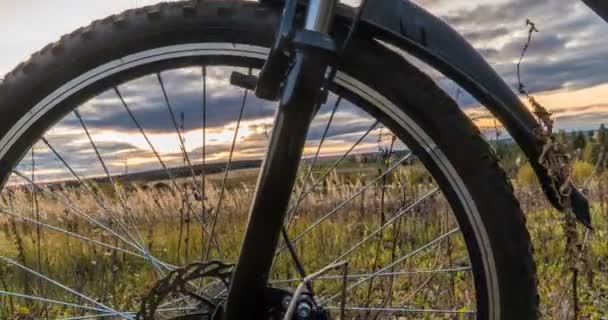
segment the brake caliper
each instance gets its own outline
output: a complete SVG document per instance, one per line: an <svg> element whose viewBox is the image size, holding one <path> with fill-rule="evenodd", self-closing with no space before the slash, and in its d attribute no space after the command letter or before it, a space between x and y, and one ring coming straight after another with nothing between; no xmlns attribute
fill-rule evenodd
<svg viewBox="0 0 608 320"><path fill-rule="evenodd" d="M222 294L228 286L228 283L232 273L233 266L217 261L211 261L207 263L197 262L181 268L175 269L155 284L148 294L142 301L140 309L136 317L137 320L155 320L154 316L160 305L166 298L175 295L181 295L181 300L188 299L197 301L198 307L192 312L173 318L176 319L194 319L194 315L198 319L219 319L218 317L221 313L221 306L224 299ZM210 285L218 284L217 293L208 298L208 292L213 291L213 288L206 288L207 293L203 293L194 285L202 283L197 281L205 278L217 280Z"/></svg>

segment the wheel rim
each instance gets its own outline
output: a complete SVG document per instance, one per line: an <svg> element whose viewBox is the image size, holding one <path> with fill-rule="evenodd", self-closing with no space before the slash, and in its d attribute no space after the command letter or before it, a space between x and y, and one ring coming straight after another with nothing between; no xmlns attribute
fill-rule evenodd
<svg viewBox="0 0 608 320"><path fill-rule="evenodd" d="M327 233L332 231L331 229L325 230L309 227L313 226L317 227L323 225L327 221L331 222L335 215L345 210L350 210L353 201L360 198L362 194L381 183L385 183L379 189L385 199L381 202L386 215L391 217L384 216L383 221L372 221L375 227L367 232L370 234L361 237L357 240L353 239L347 243L341 244L343 250L341 254L333 254L333 259L328 260L329 262L336 261L351 255L360 254L361 251L365 252L365 245L371 243L377 246L380 241L372 241L377 239L379 234L387 233L386 229L395 228L396 222L401 222L422 203L436 195L438 192L435 187L429 183L416 198L409 199L404 199L402 205L391 210L383 207L388 203L395 200L390 198L390 191L386 192L386 179L395 171L402 169L401 163L410 163L414 157L406 153L400 153L398 157L394 155L387 157L381 161L380 173L374 175L366 180L362 179L358 185L341 182L340 183L350 187L349 192L343 193L333 190L336 194L335 198L337 202L332 209L327 211L308 223L302 222L305 213L298 215L291 215L299 219L291 219L299 222L291 228L300 231L290 235L293 242L297 242L308 237L312 237L313 233L318 231ZM128 207L133 203L127 203L130 199L122 199L122 192L115 180L115 168L108 169L105 163L103 152L98 151L101 149L96 141L100 137L90 133L91 121L91 113L84 112L79 109L72 114L72 123L78 124L87 140L102 168L101 172L92 175L101 175L105 179L111 182L113 191L117 196L114 206L117 208L122 208L123 217L114 220L114 225L112 229L106 225L101 224L97 219L91 219L87 211L79 208L78 204L65 195L60 195L59 198L63 199L64 207L76 213L80 212L80 219L87 220L93 225L113 236L116 241L124 242L124 246L117 246L92 238L86 239L78 238L75 233L66 228L60 231L64 236L68 236L92 243L96 246L100 246L123 254L145 259L149 262L152 270L160 275L169 270L180 260L180 256L176 256L174 264L166 261L170 259L160 259L152 257L146 248L145 242L145 236L141 234L142 230L134 227L130 227L126 225L129 219L133 219L132 223L137 221L136 219L148 219L151 217L135 217L128 213ZM310 207L315 205L314 201L310 202L310 196L315 196L314 188L318 188L322 184L326 184L329 178L339 179L341 177L331 177L334 168L342 168L345 161L351 158L347 156L363 152L356 147L367 139L376 139L379 135L377 131L379 124L373 119L366 122L362 122L366 128L363 132L350 146L342 147L336 159L325 164L328 152L318 146L336 145L345 144L326 139L332 123L339 107L348 108L340 105L346 100L335 97L326 105L325 111L320 113L320 117L324 115L327 119L324 124L318 124L319 127L324 129L323 134L317 143L317 149L313 145L306 155L311 158L305 163L310 165L309 169L303 168L302 180L308 182L308 187L302 183L295 191L295 201L291 207L294 212L302 209L299 207L304 207L311 211ZM134 55L132 59L125 59L124 64L119 66L115 65L105 69L97 69L86 75L87 81L83 83L72 83L69 90L65 90L57 95L45 100L51 103L42 103L38 109L34 108L34 116L24 119L10 131L12 133L3 138L5 148L0 151L2 153L6 152L14 141L19 137L22 132L28 128L28 123L30 124L37 120L61 101L62 95L69 95L71 92L76 91L83 85L89 84L108 76L110 69L116 72L129 69L125 66L133 67L132 63L139 63L144 64L171 58L175 58L176 55L181 56L190 56L201 55L201 45L188 45L179 47L166 48L160 49L165 55L157 54L143 54ZM414 269L407 271L394 271L394 267L400 263L412 257L406 253L398 258L393 257L392 261L378 267L372 268L373 272L359 271L347 277L349 281L350 290L355 291L361 287L365 287L368 283L380 277L393 278L411 276L415 274L420 274L433 275L425 279L431 279L427 284L434 280L437 274L467 273L471 267L467 265L445 267L442 265L424 269ZM33 212L32 218L28 218L25 214L17 214L14 205L14 200L17 195L6 195L11 193L11 189L7 188L3 193L5 201L2 212L13 219L36 226L36 233L41 229L45 229L44 233L53 231L57 232L57 226L41 220L40 216L45 216L45 212L41 212L40 199L49 193L49 189L36 190L39 189L31 186L37 181L46 179L39 173L27 175L26 170L18 170L13 173L22 181L29 185L34 191L29 194L31 203L29 211ZM448 315L461 314L465 314L474 313L473 308L465 309L462 306L460 310L455 308L449 309L443 309L427 307L419 308L412 307L404 308L391 307L380 310L368 300L373 300L373 296L368 293L364 300L367 302L367 306L353 305L347 307L351 312L359 314L362 312L373 318L379 311L383 311L383 314L395 314L402 313L411 314L428 313L439 314L443 313ZM129 105L129 98L127 90L123 89L119 86L112 90L125 112L125 116L131 119L135 128L140 132L143 139L142 146L148 145L148 156L157 160L161 167L171 167L171 165L163 164L163 156L167 156L161 151L157 151L158 141L153 141L147 138L146 128L142 124L138 124L137 109L134 113ZM115 219L111 217L112 211L103 207L108 199L97 199L88 181L81 181L85 178L80 176L80 171L72 169L63 155L54 146L52 137L47 136L41 143L46 147L46 152L51 154L67 169L68 173L72 175L72 180L78 180L85 192L90 193L91 197L89 201L98 203L98 210L107 211L110 219ZM159 95L165 103L165 107L171 126L175 128L174 137L174 143L180 148L188 149L185 144L182 130L179 125L179 117L172 108L170 93L167 89L163 79L171 71L166 71L162 73L154 73L152 78L156 78L160 87L160 91ZM205 53L210 55L227 54L263 58L265 49L248 46L238 47L230 44L231 48L228 52L225 45L213 45L205 44ZM237 104L238 113L237 120L232 131L232 139L230 141L226 159L229 164L234 160L234 155L241 126L241 121L246 110L247 104L247 99L254 99L241 89L243 93L240 104ZM89 303L82 304L79 308L93 312L104 313L110 316L116 316L125 318L129 318L132 310L124 309L121 311L91 299L87 299L88 296L78 296L75 292L71 292L72 296L76 295L82 300ZM417 254L424 251L428 248L438 244L452 235L459 233L457 227L444 229L438 236L426 238L423 244L409 250L409 253ZM216 197L216 202L210 205L214 208L223 207L226 197L228 177L231 173L229 169L220 173L222 183L218 188L219 191ZM18 261L17 257L10 257L3 254L2 258L5 264L25 271L30 274L34 274L34 269ZM173 201L179 198L187 198L196 197L194 192L187 194L188 190L183 188L176 179L170 179L174 189ZM21 164L22 169L28 167L23 165L29 161L29 167L31 172L36 172L36 162L37 157L36 152L41 153L34 148L29 159L25 157ZM400 149L395 146L392 136L390 134L383 137L380 135L381 140L389 138L389 142L385 141L376 142L375 144L393 151ZM201 240L200 247L203 251L202 255L208 257L213 257L213 250L209 250L214 246L213 241L209 240L203 243ZM351 90L356 92L357 86L353 87L352 84L355 80L344 75L340 75L337 82L342 86L351 88ZM286 258L279 257L275 266L274 276L279 276L281 273L281 268L288 268L283 266L287 264ZM207 179L200 179L198 174L191 172L192 180L192 185L199 187L207 181ZM183 160L187 168L193 171L192 160L190 159L191 151L183 153ZM318 300L322 303L328 302L336 300L336 294L329 293ZM297 280L284 277L276 279L274 283L278 285L295 282ZM330 275L323 278L319 279L328 283L332 281L336 283L336 279L341 277L335 275ZM309 273L322 267L322 263L318 262L315 267L315 262L311 262ZM314 172L318 169L310 169L320 164L316 162L320 162L329 170ZM208 95L208 87L204 79L202 88L204 100ZM197 211L206 210L203 206L209 201L202 201ZM55 305L58 301L48 298L49 301L40 301ZM203 76L209 71L208 68L200 68ZM427 144L428 150L432 150L434 145L432 142ZM196 211L192 210L190 218L194 220L197 216L193 214ZM212 222L219 212L217 209L214 216L212 209ZM332 305L326 306L331 309L339 308L338 306ZM292 269L284 274L287 275L294 274ZM44 280L49 283L52 279L47 276ZM336 288L326 284L325 287L330 288L335 291ZM198 152L205 154L205 146ZM74 290L72 288L64 287L64 291ZM31 295L29 295L30 299L35 298L44 298ZM11 296L11 292L3 292L4 295ZM201 121L206 121L211 119L201 117ZM311 177L316 177L315 182L310 182ZM16 298L25 298L14 294L12 296ZM352 263L351 268L356 269L356 264ZM204 141L208 141L210 137L206 136ZM239 241L233 240L233 246ZM356 260L362 260L361 256L358 256ZM320 283L318 286L324 288L324 285ZM185 137L186 141L190 141L189 137ZM230 234L226 230L222 234ZM366 243L360 242L367 238ZM183 216L178 219L183 222ZM183 250L177 250L181 255ZM440 153L440 151L434 151L435 154ZM494 288L488 292L495 292ZM364 118L359 112L359 117ZM56 197L59 192L54 192ZM373 286L369 291L374 291ZM361 90L365 86L357 88ZM215 255L221 255L218 251ZM413 288L416 286L410 285L409 287ZM205 134L206 130L200 133ZM189 177L183 180L190 180ZM43 240L36 243L44 242L44 238ZM374 278L369 276L374 274ZM115 231L120 229L122 232ZM487 282L492 283L491 279ZM326 190L329 187L324 186ZM216 229L213 226L211 230ZM200 231L203 233L209 231ZM112 315L113 312L118 314ZM379 259L375 259L377 263ZM469 282L473 281L469 278ZM468 284L473 288L472 284ZM405 201L409 200L411 203Z"/></svg>

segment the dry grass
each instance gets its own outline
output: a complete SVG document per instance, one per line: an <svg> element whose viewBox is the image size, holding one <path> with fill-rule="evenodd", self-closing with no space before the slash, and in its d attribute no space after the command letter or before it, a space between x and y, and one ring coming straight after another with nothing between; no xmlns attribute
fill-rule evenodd
<svg viewBox="0 0 608 320"><path fill-rule="evenodd" d="M36 241L38 229L17 219L4 217L0 224L0 253L44 273L69 286L122 310L136 310L141 299L159 276L144 259L86 243L73 237L42 228L40 244ZM171 264L180 265L199 260L209 240L201 222L208 226L214 215L220 192L220 176L208 178L204 213L201 203L191 190L142 188L137 186L122 194L127 206L126 212L120 197L106 187L98 187L103 192L104 206L117 214L118 220L102 210L94 197L83 188L63 190L58 193L76 204L81 211L117 229L119 224L139 226L128 230L131 235L144 244L156 258ZM383 183L378 183L354 200L296 244L298 254L310 272L327 264L393 216L398 209L408 205L434 187L419 166L409 166L401 168ZM563 215L547 208L539 193L520 186L517 191L528 214L528 224L535 242L543 316L548 319L562 319L571 316L572 305L571 284L568 280L571 273L565 254ZM469 310L474 309L474 294L470 272L454 272L439 274L419 273L382 278L366 282L349 292L349 304L379 307L385 305ZM377 270L456 226L443 197L439 194L396 222L353 253L348 264L351 274ZM594 201L593 213L597 231L586 242L582 263L576 263L580 268L578 286L581 315L590 319L601 319L604 310L608 310L605 298L608 289L607 262L608 251L606 203L604 193L592 194ZM211 257L228 261L236 261L252 193L255 171L249 170L233 175L221 206L217 229L217 246L212 246ZM366 176L332 173L320 187L302 202L291 231L292 237L305 230L310 224L348 198L374 177L375 171L367 170ZM40 221L126 249L132 250L106 231L88 222L61 201L43 193L38 195ZM432 249L419 254L387 271L444 269L469 265L462 237L458 235ZM20 292L78 303L84 302L16 268L2 264L0 268L0 290ZM57 307L46 309L40 304L5 296L0 298L0 318L23 314L53 317L84 314L71 308ZM30 191L3 192L2 206L35 220ZM273 279L297 279L290 257L282 252L274 265ZM327 296L340 290L341 280L325 280L315 283L316 293ZM597 180L597 191L604 180Z"/></svg>

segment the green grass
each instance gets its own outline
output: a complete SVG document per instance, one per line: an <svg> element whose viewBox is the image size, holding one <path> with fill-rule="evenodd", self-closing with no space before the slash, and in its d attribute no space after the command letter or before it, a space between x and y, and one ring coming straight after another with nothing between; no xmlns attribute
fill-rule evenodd
<svg viewBox="0 0 608 320"><path fill-rule="evenodd" d="M77 239L45 229L41 230L41 243L37 244L37 228L15 220L0 220L0 254L38 270L67 285L122 310L137 310L139 303L160 276L141 258L86 244ZM377 184L296 244L297 252L309 272L328 264L352 245L368 235L397 211L432 188L428 178L418 166L402 167L387 180L382 201L382 185ZM187 192L194 211L189 211L179 192L136 188L125 194L129 210L122 220L134 219L139 227L131 233L146 244L154 256L168 263L180 265L199 260L208 240L194 214L200 215L203 204ZM548 208L540 193L522 187L516 189L528 216L528 225L534 242L543 317L547 319L571 317L573 299L570 280L572 263L567 258L563 214ZM434 308L471 310L476 307L470 272L454 272L443 274L417 273L395 277L385 277L357 286L349 293L348 302L354 305L382 306L387 304ZM354 252L349 261L349 274L379 269L456 226L449 209L440 196L424 203L422 208L402 218ZM606 204L601 195L591 195L594 200L593 215L596 231L589 236L581 260L577 260L579 301L581 319L600 319L608 308L605 297L608 293L608 244ZM222 214L217 226L219 248L212 246L211 257L230 262L237 258L253 188L255 170L247 169L232 177L221 210ZM366 170L364 175L357 175L351 169L332 173L324 184L303 202L290 232L293 237L305 230L311 223L347 198L376 175L374 170ZM462 237L457 235L433 250L422 252L387 271L441 269L469 265ZM131 250L105 231L88 223L54 199L40 195L40 211L42 221L77 233L89 235L100 241ZM0 264L0 290L14 291L79 303L84 302L14 267ZM22 313L51 318L82 315L70 308L56 307L46 309L40 304L16 298L0 296L0 319ZM93 198L82 189L69 189L62 193L88 213L109 223L112 219L101 214ZM18 190L10 197L4 194L1 207L12 207L26 217L32 216L31 194ZM272 275L274 279L298 278L288 254L281 253L275 263ZM212 176L208 179L205 220L210 221L219 195L220 176ZM328 295L339 291L342 285L339 279L315 282L316 293ZM105 187L107 206L115 212L124 212L121 202ZM287 286L294 288L299 283L293 282ZM339 269L330 274L340 275ZM390 289L392 296L384 294Z"/></svg>

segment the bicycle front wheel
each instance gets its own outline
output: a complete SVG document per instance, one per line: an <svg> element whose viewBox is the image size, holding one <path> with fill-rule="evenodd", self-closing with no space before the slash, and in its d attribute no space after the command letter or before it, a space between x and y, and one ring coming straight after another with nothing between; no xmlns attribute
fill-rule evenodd
<svg viewBox="0 0 608 320"><path fill-rule="evenodd" d="M280 17L280 9L250 2L207 1L170 3L131 11L96 22L45 48L6 77L0 88L0 176L4 182L1 201L0 270L2 281L0 317L24 315L52 319L133 318L152 286L174 270L197 261L236 261L258 172L270 134L276 105L230 85L229 76L232 71L257 73L264 62ZM286 223L301 269L282 244L277 253L270 286L295 289L303 272L312 273L336 261L348 261L348 273L333 272L314 281L315 300L333 315L356 319L536 319L538 305L530 242L522 213L496 157L469 119L433 81L399 55L372 39L355 37L332 87L330 97L312 123ZM157 307L155 317L169 320L201 309L196 299L175 291ZM190 283L192 290L221 302L227 288L203 280ZM348 31L339 23L334 29L340 38Z"/></svg>

